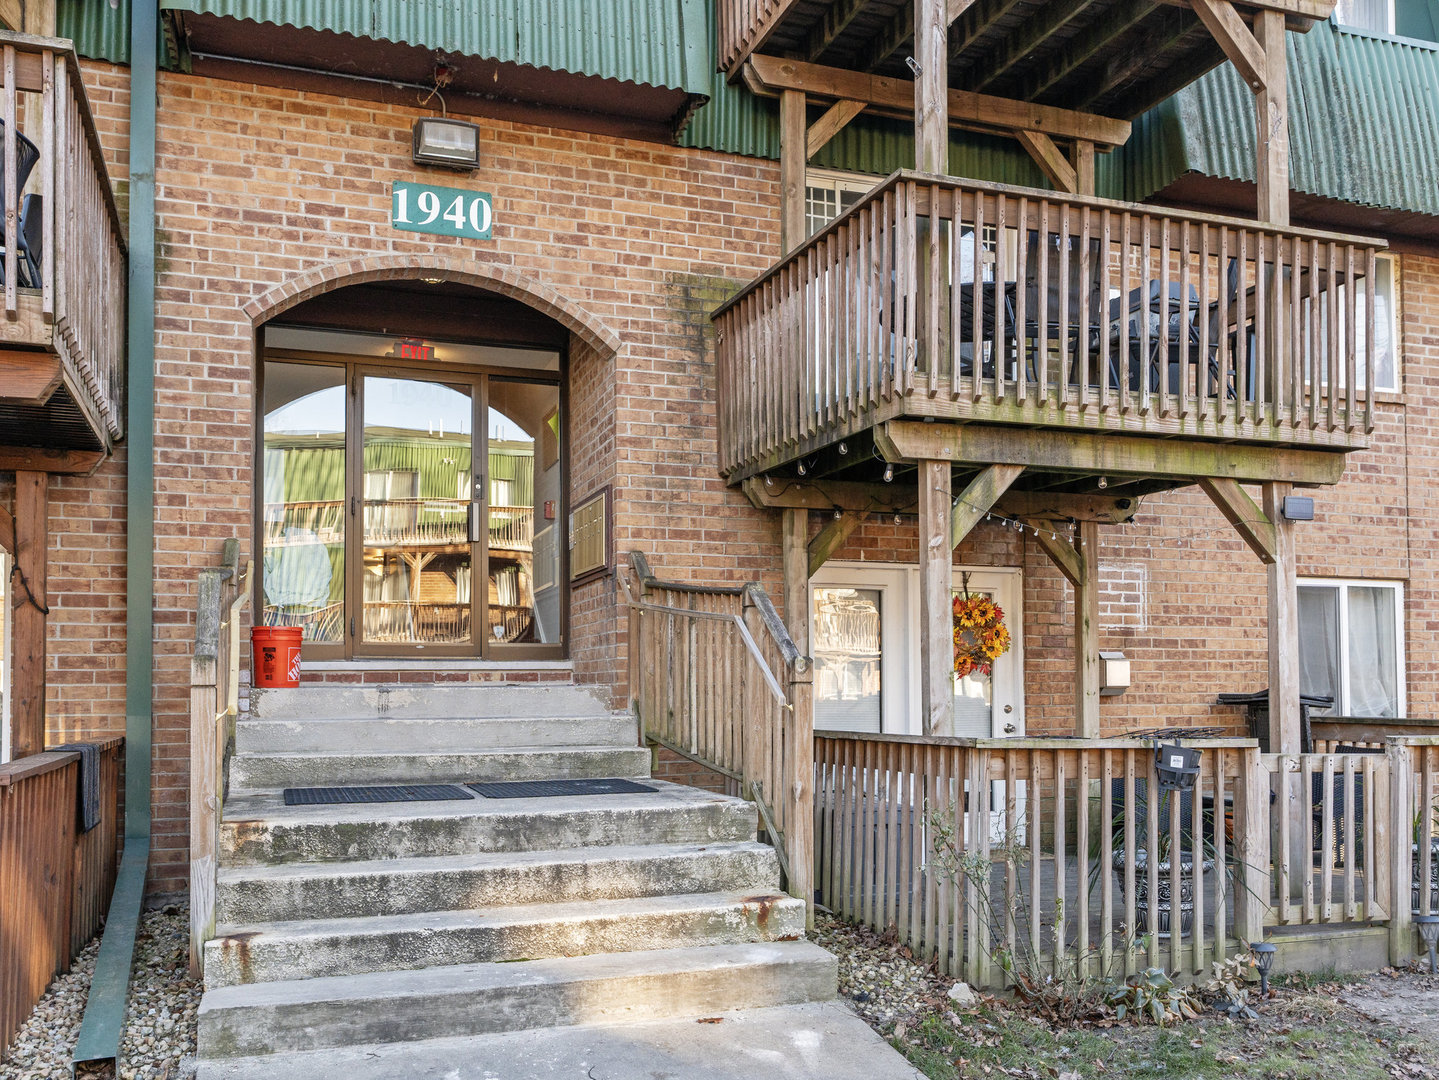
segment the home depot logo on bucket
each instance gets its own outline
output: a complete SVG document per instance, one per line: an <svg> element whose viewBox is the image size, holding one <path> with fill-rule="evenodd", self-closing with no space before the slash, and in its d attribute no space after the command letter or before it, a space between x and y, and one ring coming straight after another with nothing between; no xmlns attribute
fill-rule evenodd
<svg viewBox="0 0 1439 1080"><path fill-rule="evenodd" d="M258 688L293 688L299 686L302 631L299 627L262 627L252 628L253 667L252 672L253 685Z"/></svg>

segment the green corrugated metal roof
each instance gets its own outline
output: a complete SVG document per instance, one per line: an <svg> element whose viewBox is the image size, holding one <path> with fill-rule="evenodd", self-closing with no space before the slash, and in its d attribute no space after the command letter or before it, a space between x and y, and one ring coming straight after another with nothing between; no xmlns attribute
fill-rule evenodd
<svg viewBox="0 0 1439 1080"><path fill-rule="evenodd" d="M71 39L75 44L77 53L84 57L107 60L116 63L129 63L129 34L130 0L119 0L115 6L105 0L56 0L57 36Z"/></svg>
<svg viewBox="0 0 1439 1080"><path fill-rule="evenodd" d="M1373 35L1320 23L1305 34L1288 35L1291 185L1295 191L1362 206L1439 215L1439 45ZM1188 172L1251 183L1255 178L1254 97L1231 66L1225 64L1136 121L1132 137L1122 152L1122 180L1115 194L1138 201L1147 198Z"/></svg>
<svg viewBox="0 0 1439 1080"><path fill-rule="evenodd" d="M709 41L707 7L713 0L390 0L160 0L163 9L195 12L284 26L330 31L446 52L707 95L714 80Z"/></svg>

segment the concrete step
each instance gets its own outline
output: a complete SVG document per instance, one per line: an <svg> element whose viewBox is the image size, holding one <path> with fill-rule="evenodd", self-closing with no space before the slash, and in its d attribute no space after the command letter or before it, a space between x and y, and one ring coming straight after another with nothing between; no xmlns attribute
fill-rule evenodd
<svg viewBox="0 0 1439 1080"><path fill-rule="evenodd" d="M250 716L256 719L305 721L334 719L455 718L568 717L603 716L612 711L592 691L569 683L526 686L417 683L404 683L396 685L358 686L314 684L291 689L251 689Z"/></svg>
<svg viewBox="0 0 1439 1080"><path fill-rule="evenodd" d="M488 780L505 781L585 777L647 777L650 765L650 752L642 747L588 747L512 749L490 753L345 753L333 752L245 754L232 758L230 777L231 790L269 790L301 786L336 786L374 784L463 782Z"/></svg>
<svg viewBox="0 0 1439 1080"><path fill-rule="evenodd" d="M615 1021L712 1016L721 1008L735 1010L827 1000L836 994L836 958L809 942L792 941L702 947L536 960L523 963L475 964L230 986L206 992L198 1011L198 1055L201 1060L282 1054L365 1043L390 1043Z"/></svg>
<svg viewBox="0 0 1439 1080"><path fill-rule="evenodd" d="M484 962L506 962L558 957L801 938L805 930L804 903L774 891L762 890L531 904L471 911L426 912L408 915L261 923L217 927L217 937L206 943L204 955L205 986L210 989L242 983L302 979L335 972L358 973Z"/></svg>
<svg viewBox="0 0 1439 1080"><path fill-rule="evenodd" d="M635 717L618 713L592 716L440 717L406 717L272 720L242 719L236 725L236 752L241 754L361 751L365 753L422 752L478 752L526 747L637 746L639 741Z"/></svg>
<svg viewBox="0 0 1439 1080"><path fill-rule="evenodd" d="M417 803L286 807L279 793L233 794L226 801L220 836L220 857L224 867L349 860L374 860L505 851L526 851L596 847L642 839L654 843L719 843L753 840L758 820L753 803L651 779L655 792L589 796Z"/></svg>
<svg viewBox="0 0 1439 1080"><path fill-rule="evenodd" d="M196 1080L522 1080L629 1080L646 1077L680 1080L750 1080L783 1077L787 1080L923 1080L923 1076L843 1003L829 1002L768 1007L708 1016L702 1024L691 1018L610 1024L593 1024L411 1042L379 1044L200 1063Z"/></svg>
<svg viewBox="0 0 1439 1080"><path fill-rule="evenodd" d="M726 844L648 844L554 851L484 853L452 856L220 869L217 886L217 922L229 925L306 919L343 918L485 908L512 905L739 890L774 891L779 881L778 859L771 847L751 841Z"/></svg>

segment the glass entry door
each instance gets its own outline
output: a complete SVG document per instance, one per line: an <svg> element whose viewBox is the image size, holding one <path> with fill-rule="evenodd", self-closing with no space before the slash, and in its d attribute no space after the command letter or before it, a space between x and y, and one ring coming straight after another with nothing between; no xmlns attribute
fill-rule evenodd
<svg viewBox="0 0 1439 1080"><path fill-rule="evenodd" d="M564 498L558 383L522 377L268 359L265 364L261 598L265 624L301 626L311 658L454 656L521 659L562 657L564 645L562 511Z"/></svg>
<svg viewBox="0 0 1439 1080"><path fill-rule="evenodd" d="M474 478L483 476L475 467L474 417L479 388L473 379L442 382L398 373L363 373L360 378L361 452L353 464L359 508L353 564L358 580L351 591L360 603L356 649L364 653L386 652L396 647L472 650L475 638L472 579L477 560L472 524L479 511Z"/></svg>

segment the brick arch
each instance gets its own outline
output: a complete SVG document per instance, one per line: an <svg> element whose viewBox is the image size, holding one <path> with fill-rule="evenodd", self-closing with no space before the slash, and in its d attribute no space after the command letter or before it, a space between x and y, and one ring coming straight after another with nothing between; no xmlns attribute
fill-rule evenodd
<svg viewBox="0 0 1439 1080"><path fill-rule="evenodd" d="M372 256L332 263L309 270L251 300L242 309L256 327L310 298L346 286L368 282L441 275L446 281L465 283L512 298L554 319L603 355L618 354L622 343L618 335L600 320L548 286L531 279L509 267L480 264L449 258L388 255Z"/></svg>

